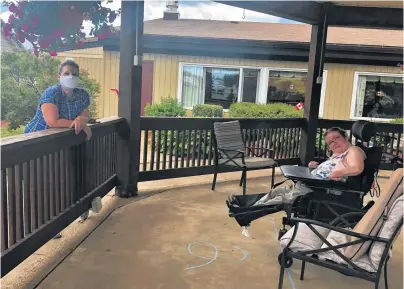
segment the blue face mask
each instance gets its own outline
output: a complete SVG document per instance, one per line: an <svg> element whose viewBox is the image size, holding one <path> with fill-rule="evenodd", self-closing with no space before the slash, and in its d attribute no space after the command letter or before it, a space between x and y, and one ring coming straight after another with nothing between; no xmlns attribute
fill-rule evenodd
<svg viewBox="0 0 404 289"><path fill-rule="evenodd" d="M74 89L77 87L79 81L79 77L78 76L70 75L63 75L65 76L60 76L60 84L65 88L73 90Z"/></svg>

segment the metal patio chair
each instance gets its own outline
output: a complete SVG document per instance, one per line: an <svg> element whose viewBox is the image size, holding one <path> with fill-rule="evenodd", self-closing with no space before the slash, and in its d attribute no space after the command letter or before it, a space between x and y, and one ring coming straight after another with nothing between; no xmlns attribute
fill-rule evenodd
<svg viewBox="0 0 404 289"><path fill-rule="evenodd" d="M268 148L260 148L258 149L245 146L243 139L239 121L230 121L226 122L214 122L214 136L215 162L214 164L215 168L212 186L212 190L215 190L217 175L220 167L228 167L242 171L240 186L243 186L243 195L246 195L246 187L247 171L258 170L272 168L271 187L272 188L274 184L274 175L277 164L274 160L274 151ZM262 150L260 154L256 152Z"/></svg>
<svg viewBox="0 0 404 289"><path fill-rule="evenodd" d="M295 225L280 241L282 252L278 258L281 267L278 288L282 289L285 268L291 267L295 258L302 261L300 280L304 279L305 266L306 262L340 272L340 273L375 283L375 288L379 289L379 282L384 271L385 288L388 289L387 262L392 256L392 246L402 228L403 222L403 169L397 169L390 179L388 187L376 201L373 207L365 213L359 212L348 213L337 218L329 224L313 220L298 218L291 218ZM362 218L358 223L353 224L348 221L353 214L361 214Z"/></svg>

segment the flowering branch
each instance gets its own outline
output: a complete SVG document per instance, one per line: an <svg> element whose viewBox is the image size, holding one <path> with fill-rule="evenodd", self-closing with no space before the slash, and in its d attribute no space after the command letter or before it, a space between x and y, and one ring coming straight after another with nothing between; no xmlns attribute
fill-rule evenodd
<svg viewBox="0 0 404 289"><path fill-rule="evenodd" d="M79 48L83 46L86 35L83 31L83 21L90 21L93 26L90 32L90 36L95 36L102 39L110 35L113 29L112 24L121 13L120 9L115 11L102 6L100 1L23 1L11 2L3 1L11 13L7 22L3 27L4 35L9 36L14 35L17 40L21 43L27 41L31 43L33 47L34 54L38 56L40 52L48 52L51 56L56 56L56 51L59 47L74 45Z"/></svg>

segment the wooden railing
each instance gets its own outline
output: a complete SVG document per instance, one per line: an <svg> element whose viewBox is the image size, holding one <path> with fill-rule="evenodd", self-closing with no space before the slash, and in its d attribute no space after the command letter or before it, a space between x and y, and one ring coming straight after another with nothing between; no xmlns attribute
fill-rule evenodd
<svg viewBox="0 0 404 289"><path fill-rule="evenodd" d="M73 130L51 130L2 139L1 152L1 271L2 277L6 274L91 207L92 200L97 196L102 197L118 184L117 171L117 142L123 137L121 144L128 143L128 126L124 119L120 118L101 119L99 124L92 125L93 138L86 142L84 133L75 136ZM140 160L139 181L145 181L208 174L212 174L215 157L214 142L212 138L214 121L236 120L213 118L153 118L143 117L140 124L142 129ZM254 147L257 153L261 153L263 148L273 149L278 164L299 164L300 140L304 119L289 119L239 119L245 144L249 147ZM384 143L384 150L387 154L396 155L402 154L403 132L401 125L387 124L377 124L377 135L371 142L383 140L388 135L390 140ZM354 121L320 120L316 145L316 157L326 157L325 143L322 136L327 128L337 126L347 130L351 141L355 141L350 131ZM381 168L392 168L386 161Z"/></svg>
<svg viewBox="0 0 404 289"><path fill-rule="evenodd" d="M214 157L214 151L212 135L214 121L227 121L235 119L203 118L153 118L143 117L141 121L142 139L140 161L139 181L143 181L208 174L213 173ZM285 118L287 119L239 119L243 137L247 146L254 147L258 151L263 148L269 148L275 150L275 159L281 164L298 164L301 128L303 124L303 119Z"/></svg>
<svg viewBox="0 0 404 289"><path fill-rule="evenodd" d="M212 135L214 121L225 121L236 120L232 118L227 119L211 118L153 118L143 117L141 121L142 139L140 161L139 181L145 181L208 174L213 173L214 151ZM275 153L275 160L280 164L300 164L299 154L301 130L304 123L304 119L287 119L239 119L245 144L250 147L255 147L258 152L263 148L273 149ZM383 146L383 150L387 154L399 156L402 152L402 126L398 124L377 123L377 135L369 142L372 146L376 141ZM350 130L354 121L325 120L320 119L317 133L315 158L327 158L327 150L323 136L326 129L337 126L347 130L351 143L356 141ZM392 169L388 158L384 158L381 169ZM388 143L384 142L387 135L391 138Z"/></svg>
<svg viewBox="0 0 404 289"><path fill-rule="evenodd" d="M118 128L124 123L124 119L116 118L102 120L99 124L92 125L93 137L87 142L83 132L79 135L74 135L73 130L51 129L46 131L6 138L2 139L1 152L2 161L1 166L1 276L6 274L91 207L91 201L97 196L102 197L117 185L116 172L116 146Z"/></svg>
<svg viewBox="0 0 404 289"><path fill-rule="evenodd" d="M392 169L394 165L389 162L393 156L402 156L403 152L404 139L403 132L403 128L402 124L380 123L376 123L376 135L371 140L368 145L372 146L376 144L383 147L383 157L380 169ZM316 146L316 157L321 158L327 158L327 150L323 136L323 135L328 128L335 127L339 127L344 129L347 131L350 142L354 144L356 139L350 130L355 121L329 120L319 119L319 127L317 131Z"/></svg>

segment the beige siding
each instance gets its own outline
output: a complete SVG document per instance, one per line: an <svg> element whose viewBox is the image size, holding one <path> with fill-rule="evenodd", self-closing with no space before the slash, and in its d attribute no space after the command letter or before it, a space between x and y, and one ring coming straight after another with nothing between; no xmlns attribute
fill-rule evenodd
<svg viewBox="0 0 404 289"><path fill-rule="evenodd" d="M105 83L104 87L102 100L100 103L100 112L102 113L102 117L106 117L111 116L118 115L118 97L115 92L110 90L115 88L119 90L119 52L105 52L104 57L104 65Z"/></svg>
<svg viewBox="0 0 404 289"><path fill-rule="evenodd" d="M226 65L283 68L296 68L307 69L307 63L297 62L239 59L185 56L179 56L156 54L145 54L144 59L154 61L153 89L153 103L158 103L162 97L170 95L176 97L178 88L178 75L180 62ZM88 69L92 76L101 83L102 91L97 103L97 107L99 112L99 117L106 117L118 114L117 105L118 99L115 93L110 90L113 88L119 88L119 52L114 52L106 51L100 55L101 50L93 48L69 53L65 53L74 58L84 68ZM323 117L330 119L349 119L351 104L354 76L355 72L372 72L399 73L398 67L382 67L339 64L326 64L327 76L326 91Z"/></svg>

